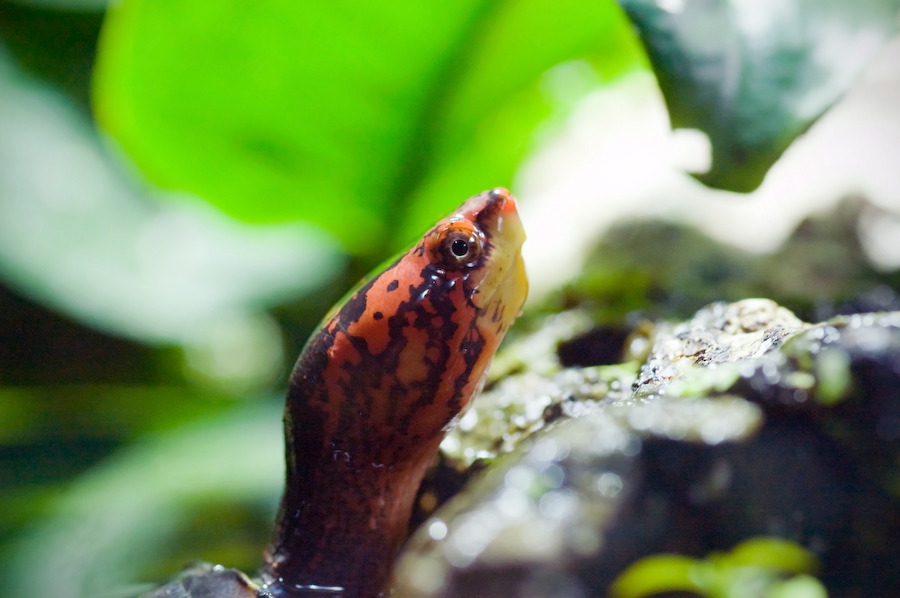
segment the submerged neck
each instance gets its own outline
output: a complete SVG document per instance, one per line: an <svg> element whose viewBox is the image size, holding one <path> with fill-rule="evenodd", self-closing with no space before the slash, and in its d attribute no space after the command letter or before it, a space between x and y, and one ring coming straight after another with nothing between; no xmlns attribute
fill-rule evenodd
<svg viewBox="0 0 900 598"><path fill-rule="evenodd" d="M268 553L262 575L269 591L276 597L341 596L345 598L377 596L389 579L391 565L404 539L419 485L437 449L438 438L432 446L426 447L414 458L390 465L383 455L345 452L338 446L321 455L317 467L295 467L289 462L286 488L275 538Z"/></svg>

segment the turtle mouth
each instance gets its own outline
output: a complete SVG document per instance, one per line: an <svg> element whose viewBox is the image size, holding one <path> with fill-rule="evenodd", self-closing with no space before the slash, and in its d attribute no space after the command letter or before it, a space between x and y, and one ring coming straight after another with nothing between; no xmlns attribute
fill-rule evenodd
<svg viewBox="0 0 900 598"><path fill-rule="evenodd" d="M493 322L500 324L500 329L505 330L519 314L526 298L528 289L528 283L521 249L526 237L522 223L519 217L515 198L506 189L495 189L490 191L488 201L478 216L478 220L488 239L490 246L484 270L484 276L479 285L476 301Z"/></svg>

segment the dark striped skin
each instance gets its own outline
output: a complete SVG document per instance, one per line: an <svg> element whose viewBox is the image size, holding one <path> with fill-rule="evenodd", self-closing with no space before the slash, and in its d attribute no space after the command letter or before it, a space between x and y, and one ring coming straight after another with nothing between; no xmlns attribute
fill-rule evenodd
<svg viewBox="0 0 900 598"><path fill-rule="evenodd" d="M274 596L376 596L384 589L395 556L404 537L418 487L447 430L476 393L495 350L521 308L528 288L520 253L524 236L513 199L505 189L496 189L474 197L424 235L421 240L386 269L369 280L327 317L321 329L310 338L292 373L285 414L287 479L276 531L262 574L265 590Z"/></svg>

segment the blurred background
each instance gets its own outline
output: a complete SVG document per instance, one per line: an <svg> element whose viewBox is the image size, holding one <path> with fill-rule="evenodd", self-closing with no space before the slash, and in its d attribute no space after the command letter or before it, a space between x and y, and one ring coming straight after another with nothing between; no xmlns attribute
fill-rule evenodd
<svg viewBox="0 0 900 598"><path fill-rule="evenodd" d="M518 196L529 239L524 250L533 291L527 308L534 311L581 272L605 231L626 219L660 218L688 225L730 248L760 254L776 251L802 220L854 197L854 233L871 268L888 273L900 267L900 46L896 1L759 3L613 0L492 2L461 0L434 5L397 1L365 7L272 0L266 3L123 0L111 8L102 0L0 0L0 595L126 596L197 559L254 570L268 537L282 484L280 405L286 377L309 331L353 282L467 197L492 186L506 185Z"/></svg>

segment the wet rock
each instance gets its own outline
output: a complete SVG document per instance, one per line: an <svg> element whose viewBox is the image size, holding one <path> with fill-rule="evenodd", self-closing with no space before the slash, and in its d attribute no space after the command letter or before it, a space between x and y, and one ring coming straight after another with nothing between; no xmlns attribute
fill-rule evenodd
<svg viewBox="0 0 900 598"><path fill-rule="evenodd" d="M596 324L617 327L639 313L653 319L684 319L711 302L733 302L749 297L770 297L808 321L821 321L837 315L900 309L900 270L888 271L874 265L859 235L867 219L880 210L862 197L846 197L832 212L812 216L800 223L786 242L772 254L754 254L717 242L694 229L671 222L647 220L619 223L599 240L579 277L551 296L543 306L543 313L553 313L576 308L586 310Z"/></svg>
<svg viewBox="0 0 900 598"><path fill-rule="evenodd" d="M689 321L673 326L662 324L653 332L651 353L642 367L634 388L635 395L642 396L665 392L665 387L674 381L683 385L692 374L702 372L695 368L699 365L714 369L717 365L742 363L760 356L780 346L785 340L808 327L788 310L767 299L749 299L731 304L715 303L701 310ZM703 381L710 380L710 374L703 371ZM686 394L682 388L678 394Z"/></svg>
<svg viewBox="0 0 900 598"><path fill-rule="evenodd" d="M680 324L659 324L631 339L640 362L616 366L566 367L543 358L540 373L526 369L499 382L479 399L444 445L445 457L462 470L478 462L492 465L420 526L397 567L396 596L601 596L635 561L668 552L699 559L757 537L782 539L817 556L819 564L818 578L833 596L900 595L898 480L896 469L900 431L900 312L839 317L820 324L803 323L786 309L768 300L748 300L730 304L714 303ZM510 353L528 354L530 338L522 338ZM584 326L567 329L573 337L585 332ZM538 345L550 346L546 330Z"/></svg>
<svg viewBox="0 0 900 598"><path fill-rule="evenodd" d="M178 578L148 594L143 598L258 598L258 586L240 571L216 565L200 564L180 574Z"/></svg>

